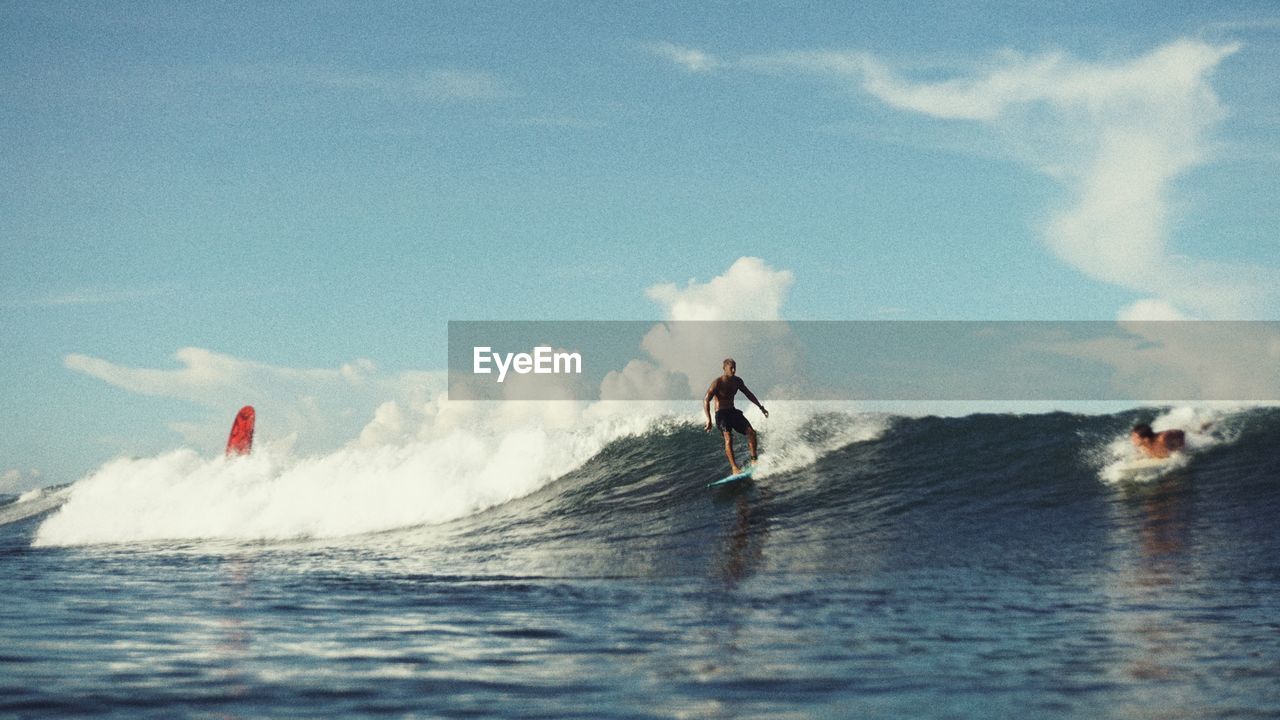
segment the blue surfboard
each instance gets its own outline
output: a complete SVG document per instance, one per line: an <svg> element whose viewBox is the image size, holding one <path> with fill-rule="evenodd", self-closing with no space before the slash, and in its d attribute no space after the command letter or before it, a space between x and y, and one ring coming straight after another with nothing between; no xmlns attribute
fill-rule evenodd
<svg viewBox="0 0 1280 720"><path fill-rule="evenodd" d="M755 469L755 464L746 466L740 473L730 475L726 477L708 484L707 487L712 487L719 486L731 483L751 477Z"/></svg>

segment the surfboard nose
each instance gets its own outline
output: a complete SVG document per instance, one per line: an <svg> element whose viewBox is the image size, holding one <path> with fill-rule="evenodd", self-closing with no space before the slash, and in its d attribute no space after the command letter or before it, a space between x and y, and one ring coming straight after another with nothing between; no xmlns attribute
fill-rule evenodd
<svg viewBox="0 0 1280 720"><path fill-rule="evenodd" d="M245 405L236 415L226 447L225 454L229 456L237 456L251 454L256 414L252 405Z"/></svg>

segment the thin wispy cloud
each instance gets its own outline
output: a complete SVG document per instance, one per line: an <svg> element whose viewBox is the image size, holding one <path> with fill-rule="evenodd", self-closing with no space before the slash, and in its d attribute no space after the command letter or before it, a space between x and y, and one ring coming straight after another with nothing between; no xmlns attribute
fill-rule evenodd
<svg viewBox="0 0 1280 720"><path fill-rule="evenodd" d="M244 404L257 405L263 425L275 438L295 433L304 447L333 447L352 437L380 404L390 398L410 397L426 384L440 384L436 373L386 373L369 360L358 360L333 368L292 368L253 361L201 348L187 347L174 354L180 368L131 367L84 354L65 355L64 366L135 394L179 399L217 412L200 423L179 423L170 427L198 446L216 446L225 436L232 411Z"/></svg>
<svg viewBox="0 0 1280 720"><path fill-rule="evenodd" d="M343 92L372 94L390 98L426 101L487 101L512 96L512 92L497 74L482 70L443 68L390 72L361 71L347 68L314 66L264 66L236 68L231 75L245 82L306 86Z"/></svg>
<svg viewBox="0 0 1280 720"><path fill-rule="evenodd" d="M847 84L888 107L940 121L975 123L993 133L1006 154L1059 182L1066 192L1064 208L1051 215L1039 230L1043 241L1058 258L1089 277L1151 296L1149 304L1126 309L1142 315L1158 306L1177 316L1194 315L1209 318L1265 317L1274 308L1280 272L1273 268L1187 256L1170 248L1170 230L1175 222L1173 184L1187 172L1214 159L1213 131L1227 115L1210 82L1217 67L1242 48L1238 43L1180 39L1128 60L1092 63L1058 52L1029 55L1005 52L978 66L955 71L946 79L913 80L874 55L863 52L788 52L740 58L731 65L753 71L825 78Z"/></svg>
<svg viewBox="0 0 1280 720"><path fill-rule="evenodd" d="M38 294L24 297L8 297L0 306L9 308L42 307L48 308L118 304L154 299L174 295L172 288L154 287L132 288L83 287Z"/></svg>
<svg viewBox="0 0 1280 720"><path fill-rule="evenodd" d="M652 55L673 63L687 72L694 73L705 73L710 72L724 65L722 61L713 55L697 48L664 41L646 44L645 49Z"/></svg>
<svg viewBox="0 0 1280 720"><path fill-rule="evenodd" d="M497 76L489 72L462 70L434 70L409 79L409 89L427 99L451 99L478 100L497 99L510 94Z"/></svg>
<svg viewBox="0 0 1280 720"><path fill-rule="evenodd" d="M1225 32L1237 33L1244 32L1271 32L1280 31L1280 17L1272 17L1268 18L1259 18L1213 22L1209 25L1209 29Z"/></svg>

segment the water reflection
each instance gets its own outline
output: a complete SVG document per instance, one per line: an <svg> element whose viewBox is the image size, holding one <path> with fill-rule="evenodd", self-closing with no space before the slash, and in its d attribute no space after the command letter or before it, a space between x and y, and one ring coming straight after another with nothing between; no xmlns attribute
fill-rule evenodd
<svg viewBox="0 0 1280 720"><path fill-rule="evenodd" d="M725 533L713 556L710 577L712 584L699 591L702 607L701 617L691 627L698 641L690 645L692 652L686 665L687 675L702 683L737 675L750 663L743 657L745 641L743 635L755 611L751 606L742 604L743 596L732 592L759 571L764 559L764 546L768 533L767 492L746 484L719 492L715 500L717 510L731 510L732 518L726 527ZM707 716L721 716L720 711Z"/></svg>
<svg viewBox="0 0 1280 720"><path fill-rule="evenodd" d="M214 672L214 678L229 698L238 699L246 697L248 693L248 679L245 666L251 652L252 636L242 618L246 610L246 601L249 596L249 581L250 567L248 561L239 556L230 556L222 563L223 581L220 586L227 596L216 604L222 612L217 621L220 635L213 649L219 665ZM223 713L218 717L230 719L240 716Z"/></svg>
<svg viewBox="0 0 1280 720"><path fill-rule="evenodd" d="M1189 482L1185 473L1177 473L1159 479L1150 487L1131 490L1130 500L1139 507L1139 559L1136 582L1148 586L1174 586L1181 575L1176 566L1185 553L1188 544Z"/></svg>
<svg viewBox="0 0 1280 720"><path fill-rule="evenodd" d="M764 560L764 547L769 531L767 511L768 490L761 489L754 499L749 488L745 488L734 497L734 521L729 527L716 560L715 574L723 583L726 589L733 589L757 572Z"/></svg>
<svg viewBox="0 0 1280 720"><path fill-rule="evenodd" d="M1114 585L1113 623L1114 641L1125 650L1116 669L1128 682L1135 683L1135 701L1121 709L1125 717L1165 717L1175 708L1187 709L1198 704L1189 674L1194 663L1193 647L1198 629L1180 618L1179 608L1186 592L1191 542L1192 513L1190 477L1179 471L1150 482L1123 486L1118 506L1122 513L1115 527L1127 538L1117 548L1121 561Z"/></svg>

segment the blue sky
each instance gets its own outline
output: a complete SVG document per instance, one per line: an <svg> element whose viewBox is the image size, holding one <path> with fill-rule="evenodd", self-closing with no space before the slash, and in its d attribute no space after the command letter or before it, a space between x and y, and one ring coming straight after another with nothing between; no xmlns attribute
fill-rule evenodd
<svg viewBox="0 0 1280 720"><path fill-rule="evenodd" d="M1272 3L1117 3L1101 9L1071 4L924 3L271 3L0 3L0 7L0 160L0 370L4 377L0 470L10 487L69 481L112 455L154 452L210 435L183 428L224 426L246 398L195 392L195 371L176 385L118 378L122 368L175 371L181 348L202 348L237 373L371 366L380 379L443 367L447 319L648 319L670 314L649 288L721 277L742 256L791 274L780 316L792 319L1111 319L1123 314L1274 318L1280 184L1280 13ZM96 374L72 356L110 363Z"/></svg>

